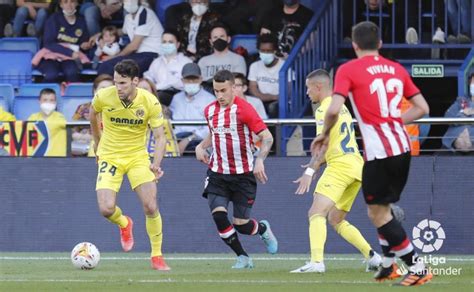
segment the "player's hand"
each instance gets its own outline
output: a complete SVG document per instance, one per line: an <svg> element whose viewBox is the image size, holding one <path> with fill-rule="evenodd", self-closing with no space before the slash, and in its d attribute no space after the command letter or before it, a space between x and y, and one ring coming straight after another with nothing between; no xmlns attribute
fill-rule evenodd
<svg viewBox="0 0 474 292"><path fill-rule="evenodd" d="M266 183L268 179L265 172L264 164L262 159L257 158L255 161L254 171L253 171L255 176L258 180L260 182L263 184L265 184Z"/></svg>
<svg viewBox="0 0 474 292"><path fill-rule="evenodd" d="M319 155L324 155L326 152L329 141L329 136L322 134L321 134L316 137L313 140L310 147L311 152L312 156Z"/></svg>
<svg viewBox="0 0 474 292"><path fill-rule="evenodd" d="M155 174L155 180L153 181L157 182L164 174L164 171L162 170L160 166L154 163L153 162L150 166L150 170Z"/></svg>
<svg viewBox="0 0 474 292"><path fill-rule="evenodd" d="M199 145L195 148L195 152L196 158L197 160L202 162L206 164L206 165L209 164L209 156L206 150L204 149Z"/></svg>
<svg viewBox="0 0 474 292"><path fill-rule="evenodd" d="M299 184L295 194L299 195L303 195L309 191L313 177L306 174L303 174L303 175L292 183Z"/></svg>
<svg viewBox="0 0 474 292"><path fill-rule="evenodd" d="M314 168L314 166L312 166L309 162L308 164L300 165L301 168L305 169L309 167ZM313 175L312 179L314 180L316 179L316 175ZM315 169L315 173L318 171L319 167ZM294 182L296 182L295 180Z"/></svg>

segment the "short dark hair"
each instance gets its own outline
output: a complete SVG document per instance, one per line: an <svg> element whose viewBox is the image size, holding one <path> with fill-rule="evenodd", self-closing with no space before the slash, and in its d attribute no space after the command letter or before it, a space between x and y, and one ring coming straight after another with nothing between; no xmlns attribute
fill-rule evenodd
<svg viewBox="0 0 474 292"><path fill-rule="evenodd" d="M119 38L118 30L116 26L112 25L108 25L106 26L102 29L102 35L105 32L109 32L113 35L115 36L117 42Z"/></svg>
<svg viewBox="0 0 474 292"><path fill-rule="evenodd" d="M40 91L39 98L42 98L40 97L46 94L53 94L56 98L56 94L55 90L54 90L50 88L44 88Z"/></svg>
<svg viewBox="0 0 474 292"><path fill-rule="evenodd" d="M121 61L114 66L114 71L118 73L120 75L124 77L128 77L132 78L139 77L139 67L137 63L134 60L130 59L126 59Z"/></svg>
<svg viewBox="0 0 474 292"><path fill-rule="evenodd" d="M113 77L107 74L100 74L94 79L93 84L93 91L95 92L97 89L99 85L102 81L109 81L113 83Z"/></svg>
<svg viewBox="0 0 474 292"><path fill-rule="evenodd" d="M259 49L261 44L264 43L272 43L275 50L278 48L278 40L276 36L274 34L270 33L264 33L259 36L257 40L257 49Z"/></svg>
<svg viewBox="0 0 474 292"><path fill-rule="evenodd" d="M178 32L176 30L167 28L163 31L162 35L167 34L173 35L176 38L177 42L180 42L180 40Z"/></svg>
<svg viewBox="0 0 474 292"><path fill-rule="evenodd" d="M313 71L307 75L306 79L310 79L322 77L331 80L331 78L329 74L326 70L322 69L318 69Z"/></svg>
<svg viewBox="0 0 474 292"><path fill-rule="evenodd" d="M224 82L229 81L233 84L235 80L233 74L228 70L221 70L217 72L216 73L213 78L214 81L219 83L223 83Z"/></svg>
<svg viewBox="0 0 474 292"><path fill-rule="evenodd" d="M247 86L248 85L248 81L245 75L239 72L234 72L232 73L234 77L234 83L236 78L237 79L238 79L242 81L242 84Z"/></svg>
<svg viewBox="0 0 474 292"><path fill-rule="evenodd" d="M359 23L352 28L352 39L357 45L361 50L378 50L380 41L379 30L378 26L372 22L368 21L364 21Z"/></svg>
<svg viewBox="0 0 474 292"><path fill-rule="evenodd" d="M216 28L220 28L224 29L228 37L229 35L230 37L230 32L228 26L221 22L218 22L214 24L209 31L209 39L211 36L212 31Z"/></svg>

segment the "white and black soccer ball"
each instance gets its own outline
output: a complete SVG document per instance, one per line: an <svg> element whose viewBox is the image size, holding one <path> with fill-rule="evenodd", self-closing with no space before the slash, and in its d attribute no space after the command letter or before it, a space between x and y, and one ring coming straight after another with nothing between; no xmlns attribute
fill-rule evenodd
<svg viewBox="0 0 474 292"><path fill-rule="evenodd" d="M95 268L98 264L100 260L100 252L94 244L87 242L81 242L74 247L71 253L71 259L72 263L76 268L85 270L89 270Z"/></svg>

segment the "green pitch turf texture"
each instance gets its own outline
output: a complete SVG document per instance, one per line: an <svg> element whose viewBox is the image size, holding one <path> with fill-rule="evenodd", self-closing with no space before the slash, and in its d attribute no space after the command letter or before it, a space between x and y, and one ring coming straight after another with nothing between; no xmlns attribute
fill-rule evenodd
<svg viewBox="0 0 474 292"><path fill-rule="evenodd" d="M252 255L255 268L250 270L234 270L230 268L234 262L234 258L229 254L167 254L167 261L173 271L168 272L159 272L151 269L147 255L142 253L103 253L98 267L93 270L78 270L73 267L67 253L0 253L0 291L170 291L314 291L378 291L408 289L401 287L391 287L389 282L380 284L372 281L372 273L366 273L364 264L360 255L328 255L325 262L327 271L324 275L314 274L290 274L289 271L303 265L308 255L296 255L282 254L273 256L267 255ZM437 276L428 284L414 289L433 291L474 291L474 256L449 256L446 263L438 266L444 268L449 267L462 268L460 276Z"/></svg>

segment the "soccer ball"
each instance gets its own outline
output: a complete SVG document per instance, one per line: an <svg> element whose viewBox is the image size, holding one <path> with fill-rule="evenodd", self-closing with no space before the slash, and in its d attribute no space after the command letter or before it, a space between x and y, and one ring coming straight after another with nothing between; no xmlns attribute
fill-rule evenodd
<svg viewBox="0 0 474 292"><path fill-rule="evenodd" d="M71 253L71 259L72 263L76 268L80 269L87 270L95 268L98 264L100 260L100 252L94 244L87 242L81 242L74 247Z"/></svg>

